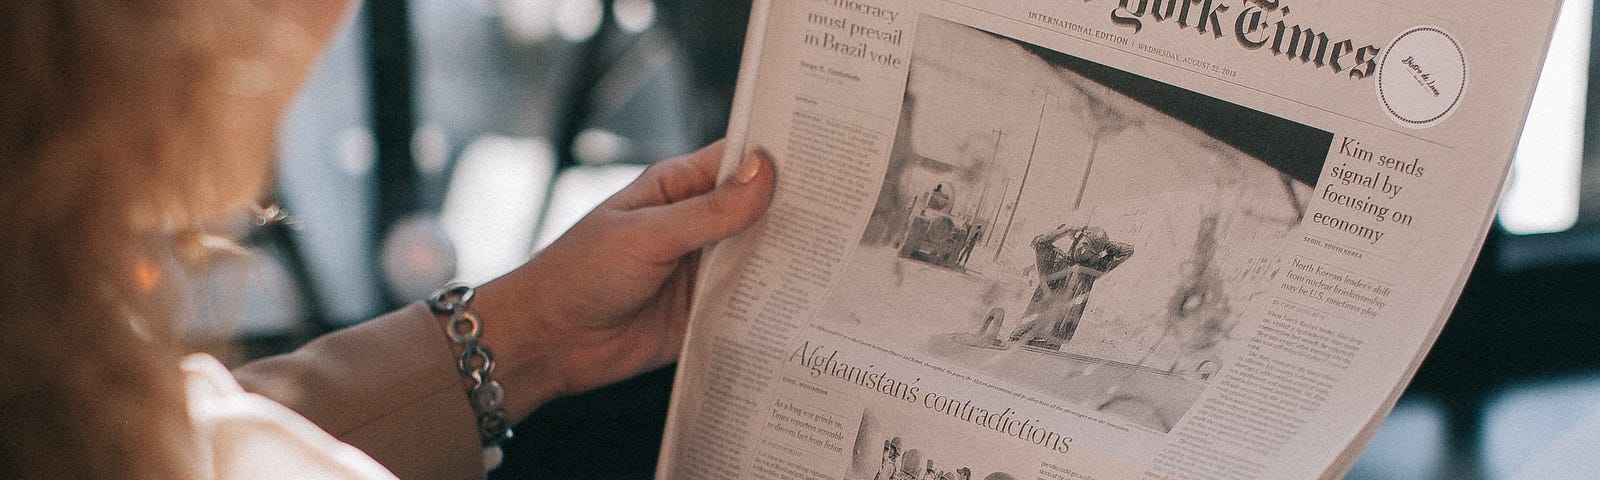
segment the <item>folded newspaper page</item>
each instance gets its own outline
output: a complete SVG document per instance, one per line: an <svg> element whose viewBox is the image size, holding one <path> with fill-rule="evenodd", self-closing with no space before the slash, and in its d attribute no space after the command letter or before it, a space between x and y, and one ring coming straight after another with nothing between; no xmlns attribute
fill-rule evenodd
<svg viewBox="0 0 1600 480"><path fill-rule="evenodd" d="M779 184L770 212L753 229L707 252L657 477L678 479L1276 479L1341 477L1396 400L1449 314L1491 222L1560 2L1444 0L758 0L753 10L724 169L749 150L767 149L777 161Z"/></svg>

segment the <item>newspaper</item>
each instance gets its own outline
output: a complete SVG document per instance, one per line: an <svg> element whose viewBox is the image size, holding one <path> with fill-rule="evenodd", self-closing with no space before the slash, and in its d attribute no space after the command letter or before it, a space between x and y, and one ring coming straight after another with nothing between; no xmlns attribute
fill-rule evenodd
<svg viewBox="0 0 1600 480"><path fill-rule="evenodd" d="M1489 227L1560 2L1328 0L763 0L755 2L730 129L726 174L744 152L764 148L776 159L779 183L769 214L750 230L706 253L657 476L678 479L1276 479L1341 477L1394 403L1448 316Z"/></svg>

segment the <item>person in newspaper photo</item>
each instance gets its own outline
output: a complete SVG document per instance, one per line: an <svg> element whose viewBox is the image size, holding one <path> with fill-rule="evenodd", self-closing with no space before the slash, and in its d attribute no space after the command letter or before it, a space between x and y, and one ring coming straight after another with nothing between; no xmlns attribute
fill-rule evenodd
<svg viewBox="0 0 1600 480"><path fill-rule="evenodd" d="M898 469L898 465L900 457L901 440L899 436L884 441L883 453L880 462L879 468L874 477L874 480L883 480L892 479Z"/></svg>
<svg viewBox="0 0 1600 480"><path fill-rule="evenodd" d="M1064 224L1052 231L1038 236L1030 243L1035 250L1036 262L1034 268L1038 275L1039 283L1023 316L1033 315L1012 333L1009 340L1051 350L1058 350L1071 339L1086 309L1088 298L1095 281L1130 258L1134 252L1133 245L1111 241L1103 228L1095 226L1069 227ZM1064 250L1055 244L1061 239L1071 239L1070 245Z"/></svg>
<svg viewBox="0 0 1600 480"><path fill-rule="evenodd" d="M149 479L304 479L483 478L513 426L549 400L611 384L676 360L681 350L701 248L742 230L763 214L773 192L773 161L752 152L719 183L722 143L653 166L522 266L479 287L454 287L379 318L329 334L291 353L228 369L190 344L194 322L227 315L212 304L245 294L207 281L207 270L244 251L235 241L244 225L268 223L280 215L250 213L271 185L277 123L348 10L341 1L11 0L0 5L0 143L0 210L8 225L0 234L0 478Z"/></svg>

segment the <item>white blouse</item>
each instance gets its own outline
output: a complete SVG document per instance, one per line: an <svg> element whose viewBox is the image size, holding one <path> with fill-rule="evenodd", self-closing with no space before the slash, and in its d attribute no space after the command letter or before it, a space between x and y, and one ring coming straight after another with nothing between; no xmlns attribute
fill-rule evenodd
<svg viewBox="0 0 1600 480"><path fill-rule="evenodd" d="M209 355L195 354L187 357L182 361L189 412L199 445L196 459L203 478L223 480L247 479L396 479L392 473L360 450L340 441L291 409L266 397L245 391L231 373L218 361Z"/></svg>

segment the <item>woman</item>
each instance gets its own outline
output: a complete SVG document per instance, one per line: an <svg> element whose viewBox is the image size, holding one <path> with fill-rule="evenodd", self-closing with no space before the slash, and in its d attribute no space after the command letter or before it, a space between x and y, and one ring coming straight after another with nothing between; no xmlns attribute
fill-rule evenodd
<svg viewBox="0 0 1600 480"><path fill-rule="evenodd" d="M234 373L247 395L210 359L186 356L178 321L187 276L230 246L223 238L231 218L259 200L270 180L273 128L347 7L327 0L9 0L0 6L0 135L0 210L9 225L0 232L0 423L0 478L208 478L310 475L385 476L384 467L405 478L472 478L484 475L476 416L454 364L459 349L442 330L450 315L436 315L420 303L322 339L295 353L245 366ZM762 213L773 189L771 162L750 154L722 186L715 186L719 144L688 156L659 163L522 267L477 289L472 306L484 326L481 342L495 353L494 378L504 385L503 411L514 422L551 398L591 389L670 362L681 344L698 248L740 231ZM325 437L324 429L376 459L383 467ZM315 423L314 427L282 408L284 404Z"/></svg>

